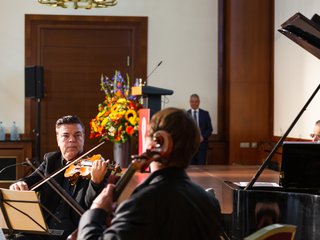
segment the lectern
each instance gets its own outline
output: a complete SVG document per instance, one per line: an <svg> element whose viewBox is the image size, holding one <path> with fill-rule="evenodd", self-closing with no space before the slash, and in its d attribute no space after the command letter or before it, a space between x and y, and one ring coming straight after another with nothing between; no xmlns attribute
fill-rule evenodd
<svg viewBox="0 0 320 240"><path fill-rule="evenodd" d="M150 110L150 118L155 113L160 110L161 110L161 97L164 95L172 95L174 91L172 90L161 88L150 86L136 86L132 87L132 95L139 95L143 97L143 107L145 108L149 108Z"/></svg>

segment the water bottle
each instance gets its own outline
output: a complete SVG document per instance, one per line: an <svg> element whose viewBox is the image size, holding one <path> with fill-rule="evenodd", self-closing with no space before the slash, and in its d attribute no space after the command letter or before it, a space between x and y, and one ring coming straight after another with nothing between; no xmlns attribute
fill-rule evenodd
<svg viewBox="0 0 320 240"><path fill-rule="evenodd" d="M11 127L10 135L10 139L11 141L15 141L19 140L19 136L17 127L15 121L13 121L13 123Z"/></svg>
<svg viewBox="0 0 320 240"><path fill-rule="evenodd" d="M5 129L3 125L3 123L4 122L0 121L0 141L5 141Z"/></svg>

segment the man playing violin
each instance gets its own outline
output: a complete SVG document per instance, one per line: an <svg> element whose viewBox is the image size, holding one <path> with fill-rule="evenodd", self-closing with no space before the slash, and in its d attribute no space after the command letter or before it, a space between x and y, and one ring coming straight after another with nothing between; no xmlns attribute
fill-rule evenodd
<svg viewBox="0 0 320 240"><path fill-rule="evenodd" d="M44 160L36 170L28 176L21 179L17 182L11 185L9 189L18 191L25 190L29 190L33 186L42 180L41 175L47 177L51 175L66 165L79 157L83 152L85 128L80 119L76 116L65 116L57 120L56 125L56 137L58 146L60 151L48 153L44 155ZM35 190L39 192L40 201L51 213L44 211L44 216L49 229L56 229L58 233L63 233L57 236L51 235L38 235L22 234L17 236L18 240L27 239L64 239L77 228L80 216L64 199L53 191L49 184L45 183ZM89 208L95 198L106 185L107 161L98 160L93 162L92 166L90 179L79 178L76 182L71 184L68 179L64 177L64 171L53 177L54 180L79 204L81 208L85 210Z"/></svg>
<svg viewBox="0 0 320 240"><path fill-rule="evenodd" d="M158 144L154 143L151 139L156 132L164 131L172 137L172 151L167 156L154 159L150 164L151 175L137 187L129 199L121 203L113 213L114 196L118 185L109 184L93 202L92 206L81 217L78 229L78 239L82 240L89 239L112 239L131 240L158 239L173 240L180 239L189 240L208 239L212 240L219 239L220 225L220 206L218 200L211 194L191 181L185 170L190 163L192 158L197 151L200 143L199 130L190 114L181 109L173 108L168 108L158 112L152 117L148 134L149 143L148 150L156 149Z"/></svg>

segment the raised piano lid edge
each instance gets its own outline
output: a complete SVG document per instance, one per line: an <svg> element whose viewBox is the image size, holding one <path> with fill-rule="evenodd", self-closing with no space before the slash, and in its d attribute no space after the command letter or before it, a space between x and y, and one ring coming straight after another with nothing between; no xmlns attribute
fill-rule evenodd
<svg viewBox="0 0 320 240"><path fill-rule="evenodd" d="M307 41L291 32L285 29L279 29L278 31L293 41L299 45L307 51L319 59L320 59L320 49L311 44Z"/></svg>
<svg viewBox="0 0 320 240"><path fill-rule="evenodd" d="M316 29L320 32L320 25L318 23L319 16L316 14L311 18L315 20L311 20L309 19L299 12L295 14L282 24L281 23L281 27L285 29L289 26L296 25L294 24L298 21L302 21L306 24L307 24Z"/></svg>

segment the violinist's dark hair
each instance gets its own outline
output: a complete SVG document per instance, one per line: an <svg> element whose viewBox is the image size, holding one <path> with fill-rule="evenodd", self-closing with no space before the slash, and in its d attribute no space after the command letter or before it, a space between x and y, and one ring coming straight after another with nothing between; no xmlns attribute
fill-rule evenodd
<svg viewBox="0 0 320 240"><path fill-rule="evenodd" d="M159 130L163 130L167 132L171 135L173 142L173 149L171 155L167 157L167 161L160 161L163 165L170 166L174 166L182 168L186 168L190 163L192 158L197 151L199 147L200 141L200 134L199 129L192 118L190 114L186 111L182 109L170 107L162 110L154 114L150 122L148 136L152 137L155 132Z"/></svg>
<svg viewBox="0 0 320 240"><path fill-rule="evenodd" d="M67 124L80 124L83 130L83 132L85 131L85 127L84 125L78 116L74 115L68 115L64 116L60 118L56 121L56 128L58 128L62 125Z"/></svg>

